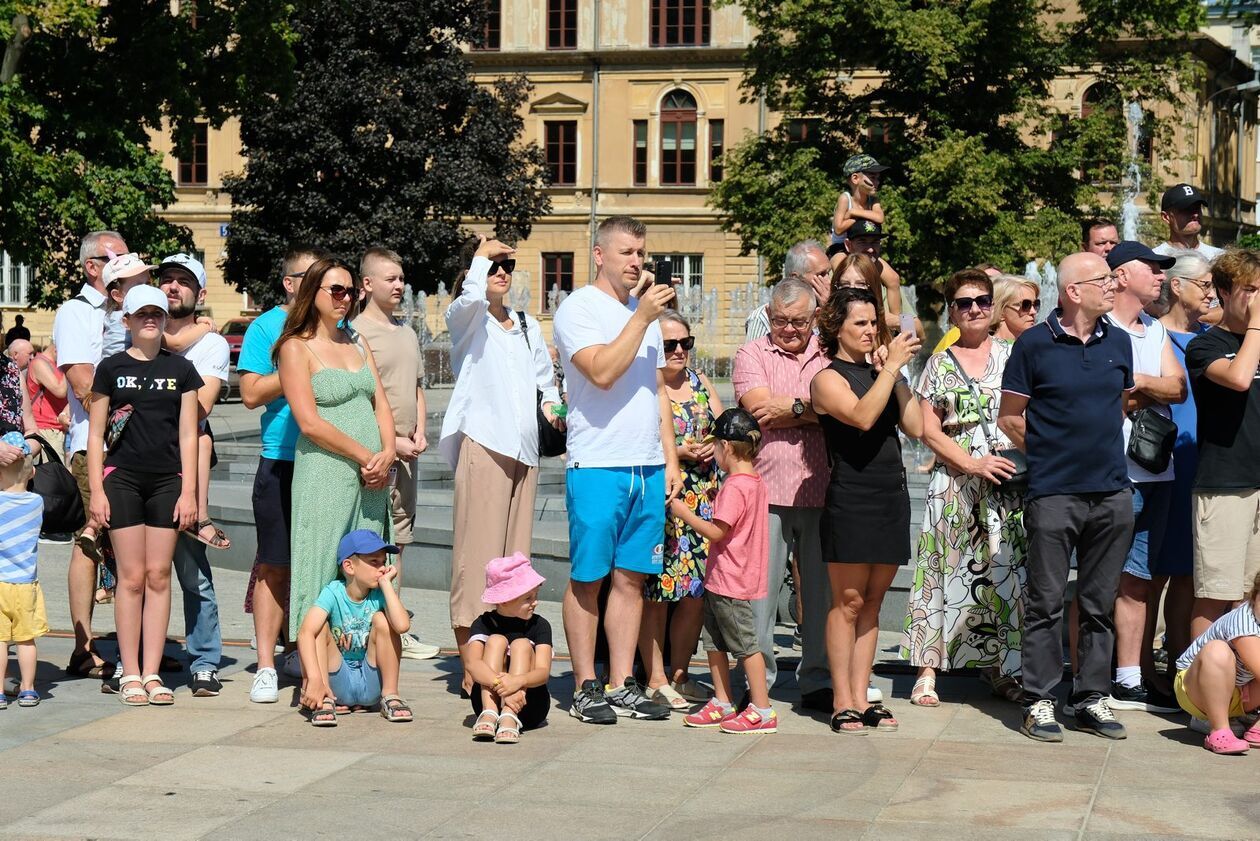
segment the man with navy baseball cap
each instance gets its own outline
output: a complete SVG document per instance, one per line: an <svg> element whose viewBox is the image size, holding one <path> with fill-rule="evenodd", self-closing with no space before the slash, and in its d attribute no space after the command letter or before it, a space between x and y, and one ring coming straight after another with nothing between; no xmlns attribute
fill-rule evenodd
<svg viewBox="0 0 1260 841"><path fill-rule="evenodd" d="M1223 250L1200 241L1203 210L1207 203L1206 197L1191 184L1181 183L1166 189L1161 200L1161 217L1169 227L1169 238L1153 250L1162 255L1171 255L1178 250L1196 251L1208 261L1215 259Z"/></svg>

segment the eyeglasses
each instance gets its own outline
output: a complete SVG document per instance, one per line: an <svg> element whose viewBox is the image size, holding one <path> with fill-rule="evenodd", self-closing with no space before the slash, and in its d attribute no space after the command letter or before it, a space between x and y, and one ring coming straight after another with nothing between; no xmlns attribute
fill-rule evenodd
<svg viewBox="0 0 1260 841"><path fill-rule="evenodd" d="M1079 281L1071 285L1089 284L1096 285L1101 289L1105 289L1115 285L1117 280L1115 273L1111 273L1101 276Z"/></svg>
<svg viewBox="0 0 1260 841"><path fill-rule="evenodd" d="M993 303L993 296L988 294L972 297L960 297L953 299L952 304L958 310L964 312L970 311L973 306L977 306L983 311L992 309Z"/></svg>
<svg viewBox="0 0 1260 841"><path fill-rule="evenodd" d="M1034 299L1027 299L1009 304L1008 307L1017 309L1020 313L1025 314L1032 312L1039 311L1041 307L1041 301L1038 297Z"/></svg>
<svg viewBox="0 0 1260 841"><path fill-rule="evenodd" d="M779 317L772 317L770 320L770 325L776 329L783 329L789 326L799 331L807 328L812 321L812 317L803 319L790 319Z"/></svg>
<svg viewBox="0 0 1260 841"><path fill-rule="evenodd" d="M516 259L507 259L505 260L492 262L489 271L489 276L494 276L501 270L508 274L513 274L516 264Z"/></svg>
<svg viewBox="0 0 1260 841"><path fill-rule="evenodd" d="M671 353L681 346L684 351L690 351L694 347L695 339L691 336L681 339L667 339L663 340L663 348L666 353Z"/></svg>
<svg viewBox="0 0 1260 841"><path fill-rule="evenodd" d="M326 287L321 286L320 289L328 293L332 300L339 302L356 293L355 287L349 287L339 284L334 284Z"/></svg>
<svg viewBox="0 0 1260 841"><path fill-rule="evenodd" d="M300 280L304 279L306 271L294 273L288 274L282 276L286 279L291 279Z"/></svg>
<svg viewBox="0 0 1260 841"><path fill-rule="evenodd" d="M111 258L107 255L96 255L85 258L85 262L88 260L95 260L107 263Z"/></svg>
<svg viewBox="0 0 1260 841"><path fill-rule="evenodd" d="M1188 280L1189 283L1195 286L1204 294L1209 294L1213 287L1213 283L1209 280L1205 281L1192 280Z"/></svg>

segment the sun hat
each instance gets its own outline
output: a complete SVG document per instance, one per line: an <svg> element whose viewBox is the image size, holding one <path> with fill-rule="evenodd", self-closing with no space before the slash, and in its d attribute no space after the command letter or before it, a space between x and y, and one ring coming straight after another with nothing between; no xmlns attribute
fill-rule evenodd
<svg viewBox="0 0 1260 841"><path fill-rule="evenodd" d="M123 315L132 315L147 306L153 306L161 309L163 313L169 314L167 296L155 287L146 284L137 286L128 291L123 301Z"/></svg>
<svg viewBox="0 0 1260 841"><path fill-rule="evenodd" d="M180 253L166 257L157 268L159 272L169 267L174 267L182 269L190 273L199 283L200 288L205 289L207 284L207 278L204 266L199 260L188 254Z"/></svg>
<svg viewBox="0 0 1260 841"><path fill-rule="evenodd" d="M28 443L20 432L14 431L10 431L0 437L0 442L21 449L24 455L30 455L32 451Z"/></svg>
<svg viewBox="0 0 1260 841"><path fill-rule="evenodd" d="M512 556L497 558L488 562L486 569L486 588L480 597L484 604L499 605L512 601L544 583L545 579L532 568L529 558L517 551Z"/></svg>
<svg viewBox="0 0 1260 841"><path fill-rule="evenodd" d="M339 543L337 555L339 563L354 555L369 554L383 549L387 554L399 554L401 550L397 546L384 541L378 533L368 529L359 529L346 534Z"/></svg>
<svg viewBox="0 0 1260 841"><path fill-rule="evenodd" d="M154 265L146 264L136 253L132 252L112 257L105 265L102 274L102 280L105 286L108 287L120 280L140 274L158 268Z"/></svg>

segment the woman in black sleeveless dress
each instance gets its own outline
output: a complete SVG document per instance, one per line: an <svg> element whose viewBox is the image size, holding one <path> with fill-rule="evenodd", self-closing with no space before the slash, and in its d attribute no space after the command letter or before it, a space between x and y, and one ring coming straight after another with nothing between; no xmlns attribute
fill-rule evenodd
<svg viewBox="0 0 1260 841"><path fill-rule="evenodd" d="M827 562L833 602L827 618L827 647L834 692L832 730L844 733L863 733L869 728L895 730L898 722L882 704L867 704L866 693L876 649L880 606L898 568L911 557L908 495L897 428L917 439L924 429L918 403L900 372L913 357L920 344L917 336L904 332L877 352L886 359L879 368L866 361L876 355L877 317L875 299L867 289L838 288L823 309L819 324L819 339L834 362L816 375L811 384L812 400L825 436L832 471L820 528L823 556Z"/></svg>

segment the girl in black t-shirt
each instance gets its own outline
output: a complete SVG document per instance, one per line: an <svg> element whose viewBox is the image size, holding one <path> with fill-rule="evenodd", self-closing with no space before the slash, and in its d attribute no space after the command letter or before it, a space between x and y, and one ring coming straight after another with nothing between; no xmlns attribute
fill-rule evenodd
<svg viewBox="0 0 1260 841"><path fill-rule="evenodd" d="M171 564L178 531L190 527L196 519L197 389L204 383L189 361L160 350L167 313L167 297L153 286L137 286L128 292L123 304L124 322L131 334L132 348L104 359L96 369L89 410L88 470L92 519L109 528L118 570L115 618L123 676L120 680L120 700L128 706L173 704L174 695L157 674L169 622Z"/></svg>

